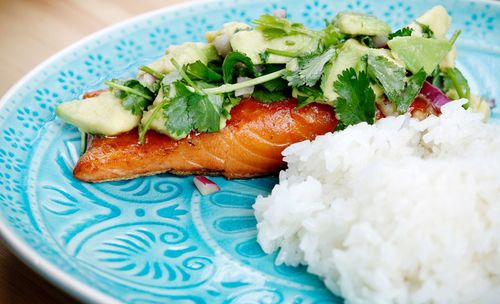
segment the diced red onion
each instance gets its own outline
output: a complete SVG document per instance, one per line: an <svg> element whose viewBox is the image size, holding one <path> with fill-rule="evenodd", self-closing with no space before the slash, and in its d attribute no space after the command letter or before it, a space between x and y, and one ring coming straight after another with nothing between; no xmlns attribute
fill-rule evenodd
<svg viewBox="0 0 500 304"><path fill-rule="evenodd" d="M150 85L154 84L154 82L158 79L152 75L148 73L143 73L145 74L141 74L138 78L138 80L141 84L146 85Z"/></svg>
<svg viewBox="0 0 500 304"><path fill-rule="evenodd" d="M383 48L387 46L388 36L386 35L378 35L373 37L373 43L376 48Z"/></svg>
<svg viewBox="0 0 500 304"><path fill-rule="evenodd" d="M217 51L217 53L221 56L225 56L232 51L230 42L230 38L227 34L223 34L218 36L212 42Z"/></svg>
<svg viewBox="0 0 500 304"><path fill-rule="evenodd" d="M449 102L450 100L441 90L433 85L427 81L425 81L420 92L421 95L423 96L430 102L438 109L439 109L445 104Z"/></svg>
<svg viewBox="0 0 500 304"><path fill-rule="evenodd" d="M245 88L239 89L235 91L235 96L237 97L247 95L251 95L254 91L254 86L250 86ZM251 79L252 78L244 77L238 77L237 79L237 83L239 83L247 81Z"/></svg>
<svg viewBox="0 0 500 304"><path fill-rule="evenodd" d="M277 9L273 11L273 15L276 17L281 18L287 18L287 13L285 9Z"/></svg>
<svg viewBox="0 0 500 304"><path fill-rule="evenodd" d="M207 195L211 194L220 190L220 187L215 183L209 179L204 176L195 176L193 180L194 183L196 187L202 195Z"/></svg>
<svg viewBox="0 0 500 304"><path fill-rule="evenodd" d="M262 64L259 64L255 65L255 70L258 72L263 72L265 70L265 66Z"/></svg>

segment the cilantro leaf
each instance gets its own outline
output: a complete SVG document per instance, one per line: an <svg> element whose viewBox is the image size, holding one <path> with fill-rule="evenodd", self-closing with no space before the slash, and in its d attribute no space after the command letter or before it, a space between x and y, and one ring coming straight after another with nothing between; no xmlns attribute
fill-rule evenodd
<svg viewBox="0 0 500 304"><path fill-rule="evenodd" d="M220 81L222 80L222 76L216 72L200 61L199 60L193 63L185 65L186 74L190 76L193 79L198 80L202 80L206 82L215 82Z"/></svg>
<svg viewBox="0 0 500 304"><path fill-rule="evenodd" d="M408 78L406 85L404 89L401 93L401 96L397 104L397 109L399 113L406 113L409 107L419 93L425 80L427 76L426 72L422 69Z"/></svg>
<svg viewBox="0 0 500 304"><path fill-rule="evenodd" d="M192 122L191 117L188 111L188 98L185 96L180 96L173 98L164 111L165 121L165 126L168 132L178 137L182 137L186 135L191 131L192 127Z"/></svg>
<svg viewBox="0 0 500 304"><path fill-rule="evenodd" d="M259 56L263 64L267 63L268 60L270 55L267 51L262 51L264 52L259 53Z"/></svg>
<svg viewBox="0 0 500 304"><path fill-rule="evenodd" d="M252 93L252 97L257 100L263 103L269 103L281 101L286 100L287 96L284 91L271 91L263 89L257 89Z"/></svg>
<svg viewBox="0 0 500 304"><path fill-rule="evenodd" d="M386 57L380 56L368 56L368 72L371 77L379 81L386 95L391 102L397 104L400 97L400 93L404 90L405 86L406 73L406 69L390 61Z"/></svg>
<svg viewBox="0 0 500 304"><path fill-rule="evenodd" d="M335 47L337 46L344 41L347 37L346 35L342 33L335 27L333 23L329 23L325 28L322 33L322 40L324 48L329 48L333 46Z"/></svg>
<svg viewBox="0 0 500 304"><path fill-rule="evenodd" d="M288 82L284 79L280 77L263 83L256 86L254 92L252 93L252 97L257 100L264 103L268 103L280 101L285 100L289 96L288 92L289 92ZM264 65L262 73L266 74L278 71L282 68L282 65Z"/></svg>
<svg viewBox="0 0 500 304"><path fill-rule="evenodd" d="M292 22L284 18L280 18L269 14L264 14L260 18L253 21L254 24L257 25L256 29L262 32L264 36L267 40L293 35L297 35L301 34L306 35L313 37L319 37L319 33L310 29L306 28L302 23Z"/></svg>
<svg viewBox="0 0 500 304"><path fill-rule="evenodd" d="M420 27L424 38L432 38L434 37L434 33L430 27L431 26L415 21Z"/></svg>
<svg viewBox="0 0 500 304"><path fill-rule="evenodd" d="M220 130L221 111L224 100L223 95L209 95L191 91L180 81L173 83L175 90L175 97L170 100L165 106L164 114L165 120L165 126L168 132L176 137L183 137L193 130L201 132L215 132Z"/></svg>
<svg viewBox="0 0 500 304"><path fill-rule="evenodd" d="M170 86L168 85L172 84L177 81L182 80L182 77L178 71L174 71L165 75L163 79L162 80L162 85L165 87Z"/></svg>
<svg viewBox="0 0 500 304"><path fill-rule="evenodd" d="M413 29L409 27L405 27L400 29L395 32L389 34L388 37L389 40L393 39L394 37L411 36Z"/></svg>
<svg viewBox="0 0 500 304"><path fill-rule="evenodd" d="M131 111L135 115L140 115L151 103L155 97L154 93L147 88L142 85L139 81L135 79L131 79L124 81L113 79L113 80L105 82L112 90L115 96L122 100L122 104L124 108Z"/></svg>
<svg viewBox="0 0 500 304"><path fill-rule="evenodd" d="M255 67L250 58L244 54L236 51L228 54L225 58L222 65L224 83L233 83L235 76L235 72L238 70L237 67L238 64L243 64L251 75L255 76L256 72Z"/></svg>
<svg viewBox="0 0 500 304"><path fill-rule="evenodd" d="M218 95L202 95L197 93L193 93L188 100L188 110L190 114L192 121L192 128L200 132L215 132L220 130L220 123L221 109L223 101L222 97Z"/></svg>
<svg viewBox="0 0 500 304"><path fill-rule="evenodd" d="M189 96L193 93L180 81L176 81L171 85L171 89L175 95L164 107L163 113L165 120L165 127L169 134L172 134L178 137L182 137L190 132L192 128L192 122L191 117L188 111L188 102Z"/></svg>
<svg viewBox="0 0 500 304"><path fill-rule="evenodd" d="M277 78L261 84L261 86L268 90L268 91L273 92L287 89L288 87L288 83L285 79L281 78Z"/></svg>
<svg viewBox="0 0 500 304"><path fill-rule="evenodd" d="M370 76L378 81L382 87L388 99L396 105L398 112L405 113L410 105L418 94L426 78L425 71L421 70L411 77L407 78L405 69L390 61L386 58L382 56L368 56L368 72Z"/></svg>
<svg viewBox="0 0 500 304"><path fill-rule="evenodd" d="M301 108L311 103L318 101L325 100L322 89L316 86L314 87L301 86L303 87L296 87L293 89L292 96L296 98L297 98L298 103L297 108Z"/></svg>
<svg viewBox="0 0 500 304"><path fill-rule="evenodd" d="M141 84L148 89L154 94L152 95L157 95L159 90L161 86L161 81L162 80L158 79L152 83L148 84Z"/></svg>
<svg viewBox="0 0 500 304"><path fill-rule="evenodd" d="M322 75L325 64L329 62L331 58L335 55L335 48L331 48L320 54L314 53L297 58L298 68L294 70L287 70L284 76L285 79L288 80L290 86L300 86L305 85L310 87L315 85Z"/></svg>
<svg viewBox="0 0 500 304"><path fill-rule="evenodd" d="M334 87L339 96L337 99L336 112L339 119L345 125L351 125L363 122L368 122L369 124L373 124L375 117L375 94L373 90L370 86L370 82L366 72L361 72L357 74L353 67L345 70L339 75L338 80L334 82Z"/></svg>

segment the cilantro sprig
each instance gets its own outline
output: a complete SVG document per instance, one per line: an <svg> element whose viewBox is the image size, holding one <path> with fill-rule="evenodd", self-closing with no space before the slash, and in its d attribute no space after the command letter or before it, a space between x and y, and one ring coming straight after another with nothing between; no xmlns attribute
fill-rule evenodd
<svg viewBox="0 0 500 304"><path fill-rule="evenodd" d="M343 34L335 27L333 23L327 23L327 25L324 29L319 31L310 29L306 27L301 23L289 21L289 20L267 14L260 17L252 22L256 25L256 30L261 31L266 39L270 40L289 36L300 35L304 35L321 40L321 47L324 49L341 44L347 37L347 35ZM274 51L275 54L277 50L270 49L260 55L264 62L266 62L266 57ZM282 51L278 55L293 57L295 56L290 53L283 54Z"/></svg>
<svg viewBox="0 0 500 304"><path fill-rule="evenodd" d="M388 99L395 104L399 113L405 113L410 105L418 94L426 78L426 72L422 69L407 79L406 74L406 69L402 67L382 56L368 56L367 60L369 73L372 77L374 79L380 83Z"/></svg>
<svg viewBox="0 0 500 304"><path fill-rule="evenodd" d="M338 80L334 82L334 87L339 96L337 100L336 113L343 125L351 125L363 122L373 124L375 117L375 113L376 109L375 104L375 94L370 85L370 81L366 72L364 71L357 73L353 67L345 70L339 75Z"/></svg>
<svg viewBox="0 0 500 304"><path fill-rule="evenodd" d="M132 79L124 81L113 79L114 80L104 82L111 89L115 96L122 100L122 103L125 109L129 110L135 115L140 115L149 104L153 101L155 97L154 93L147 88L142 85L138 80Z"/></svg>
<svg viewBox="0 0 500 304"><path fill-rule="evenodd" d="M165 75L147 66L140 67L141 71L153 76L123 81L115 80L106 83L121 100L125 108L138 115L147 110L139 129L140 142L144 142L145 135L152 125L176 139L185 137L191 132L217 132L230 116L229 109L241 101L234 92L244 88L253 87L252 97L260 102L269 103L283 100L290 96L297 98L299 108L317 101L333 104L341 127L363 122L374 123L376 108L374 86L381 87L387 99L392 102L399 113L405 113L419 92L427 76L422 70L412 74L389 56L375 56L384 53L372 49L377 47L373 36L346 34L338 30L336 22L327 22L322 30L309 29L304 24L271 15L264 15L253 22L266 40L276 40L276 44L270 44L259 54L261 61L257 64L243 52L232 51L222 58L216 58L209 62L198 60L181 65L172 58L175 71ZM463 75L455 68L434 72L432 78L445 90L455 90L459 96L469 96L469 88ZM328 81L323 81L334 65L343 66L335 58L345 50L342 45L349 39L356 39L366 51L364 57L357 53L350 57L346 69ZM306 54L293 48L281 48L279 42L290 46L296 43L285 37L303 35L313 38L316 49ZM404 27L388 35L388 39L401 36L411 36L413 28ZM267 60L276 58L271 54L290 58L288 64L272 64ZM428 26L418 23L425 37L433 38L434 34ZM333 88L337 100L326 100L333 94L326 94L325 83ZM452 36L450 43L454 43L460 32ZM237 77L247 77L247 81L237 82Z"/></svg>
<svg viewBox="0 0 500 304"><path fill-rule="evenodd" d="M404 27L388 35L388 39L390 40L396 37L411 36L413 29L409 27Z"/></svg>
<svg viewBox="0 0 500 304"><path fill-rule="evenodd" d="M331 48L321 53L314 53L303 56L297 58L297 63L298 67L293 70L287 70L284 76L284 78L288 81L290 86L307 86L311 87L315 85L321 77L324 71L324 67L331 59L335 54L335 48Z"/></svg>
<svg viewBox="0 0 500 304"><path fill-rule="evenodd" d="M309 36L314 37L319 37L318 32L307 28L302 24L297 22L292 22L284 18L280 18L272 15L267 14L260 17L252 22L256 25L256 30L261 31L266 39L273 39L300 34Z"/></svg>

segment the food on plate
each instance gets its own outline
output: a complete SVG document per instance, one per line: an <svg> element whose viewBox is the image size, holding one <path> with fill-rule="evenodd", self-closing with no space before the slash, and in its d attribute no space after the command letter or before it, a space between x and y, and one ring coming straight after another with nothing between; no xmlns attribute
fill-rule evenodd
<svg viewBox="0 0 500 304"><path fill-rule="evenodd" d="M220 191L220 188L216 183L204 176L195 176L193 179L193 183L194 183L196 187L202 195L209 195L218 191Z"/></svg>
<svg viewBox="0 0 500 304"><path fill-rule="evenodd" d="M56 108L57 116L79 128L82 133L84 153L74 170L75 178L90 182L125 179L164 172L180 174L221 174L229 178L255 177L277 172L285 166L279 153L290 144L311 139L315 136L363 122L371 124L377 119L408 113L422 119L432 114L439 115L441 106L454 99L467 98L472 101L464 105L482 113L488 118L490 107L481 98L471 95L467 81L455 66L456 51L454 45L461 31L445 38L452 19L442 6L436 6L406 27L393 32L387 23L373 16L352 12L341 12L321 30L309 29L302 24L287 20L282 12L262 16L250 25L238 22L227 23L219 30L206 33L207 43L191 42L168 47L164 56L140 68L135 78L121 80L115 79L105 82L109 89L85 95L83 99L64 102Z"/></svg>
<svg viewBox="0 0 500 304"><path fill-rule="evenodd" d="M258 197L254 206L258 224L258 242L267 254L279 249L276 262L293 265L306 264L308 271L321 277L329 289L345 298L347 303L497 303L500 296L500 146L500 125L483 123L481 115L461 107L467 100L458 100L443 105L441 117L432 116L420 121L405 115L384 118L371 125L364 122L337 132L319 136L313 141L306 141L291 145L283 153L289 169L280 173L280 181L268 197Z"/></svg>
<svg viewBox="0 0 500 304"><path fill-rule="evenodd" d="M293 143L308 139L312 139L318 134L324 134L334 129L337 121L329 105L312 104L296 110L296 102L291 100L267 104L244 98L231 112L231 118L223 129L218 132L197 134L181 140L176 140L156 132L149 132L145 135L144 144L139 143L137 129L112 137L94 137L87 150L82 156L74 169L74 177L84 181L104 181L125 179L145 175L167 172L171 172L179 175L200 174L223 175L228 178L242 178L268 174L284 168L281 153L283 149Z"/></svg>

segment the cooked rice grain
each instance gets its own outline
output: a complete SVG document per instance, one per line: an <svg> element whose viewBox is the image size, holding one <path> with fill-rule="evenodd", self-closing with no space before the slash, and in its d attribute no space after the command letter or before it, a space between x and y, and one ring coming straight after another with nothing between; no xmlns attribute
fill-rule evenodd
<svg viewBox="0 0 500 304"><path fill-rule="evenodd" d="M311 142L307 141L292 145L283 152L289 168L280 174L280 182L268 197L259 197L254 206L258 224L258 241L267 254L279 249L277 263L308 265L308 271L320 276L334 293L342 295L348 303L500 303L500 126L482 123L480 114L475 114L462 108L463 101L454 101L443 107L441 116L418 121L405 116L385 118L373 125L362 123L339 132L322 136Z"/></svg>

